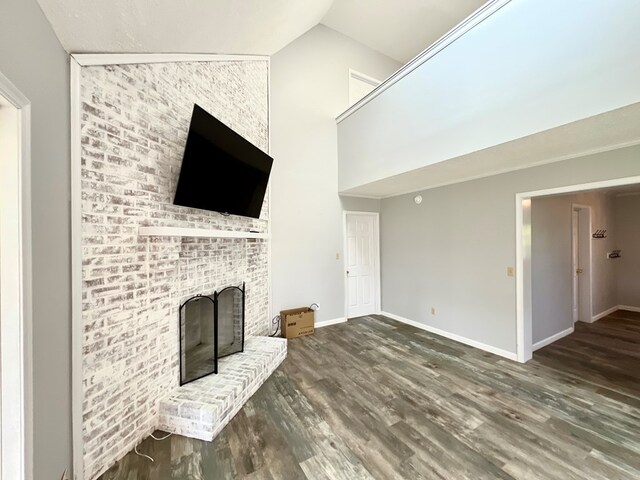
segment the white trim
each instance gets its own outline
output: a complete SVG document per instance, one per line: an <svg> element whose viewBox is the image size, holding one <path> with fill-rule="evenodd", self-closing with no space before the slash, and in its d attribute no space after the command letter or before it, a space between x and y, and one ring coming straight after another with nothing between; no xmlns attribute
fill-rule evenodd
<svg viewBox="0 0 640 480"><path fill-rule="evenodd" d="M327 320L320 322L316 322L314 326L316 328L320 328L333 325L347 322L347 318L343 317L342 317L334 319L328 320Z"/></svg>
<svg viewBox="0 0 640 480"><path fill-rule="evenodd" d="M516 295L516 343L517 361L524 363L532 358L532 351L530 347L532 334L532 328L525 328L526 326L531 327L530 319L525 320L525 311L531 312L530 305L525 310L525 299L524 295ZM525 277L525 273L529 276L527 280L530 280L530 269L525 269L525 259L530 260L531 256L531 243L525 243L525 239L523 233L524 228L516 228L516 258L518 259L516 263L516 292L524 291ZM516 226L530 224L530 200L528 203L523 199L516 195ZM531 301L530 296L526 299L527 305Z"/></svg>
<svg viewBox="0 0 640 480"><path fill-rule="evenodd" d="M375 276L374 281L375 294L376 298L374 307L375 311L369 314L377 314L381 312L381 260L380 237L380 216L379 212L354 211L343 211L343 251L342 255L343 263L344 285L344 310L345 318L349 318L348 299L348 284L345 263L347 256L347 216L351 215L374 216L374 253L373 251L375 265L374 266L374 272Z"/></svg>
<svg viewBox="0 0 640 480"><path fill-rule="evenodd" d="M386 197L379 196L363 195L359 194L345 193L339 193L340 196L345 197L360 198L376 200L380 200Z"/></svg>
<svg viewBox="0 0 640 480"><path fill-rule="evenodd" d="M531 198L539 196L545 196L563 194L586 191L588 190L601 189L612 187L628 185L640 183L640 176L630 176L632 177L627 177L605 180L573 185L564 186L520 193L517 194L526 198Z"/></svg>
<svg viewBox="0 0 640 480"><path fill-rule="evenodd" d="M355 81L363 83L371 87L371 91L378 87L382 82L382 81L369 76L365 74L349 68L348 73L349 106L356 104L360 100L368 95L368 93L363 96L358 96L354 95L354 86L353 82Z"/></svg>
<svg viewBox="0 0 640 480"><path fill-rule="evenodd" d="M515 197L516 239L516 269L517 273L516 292L516 328L518 361L525 362L531 358L531 341L525 341L526 335L532 328L530 295L531 296L530 266L527 262L531 254L531 230L525 224L523 203L535 197L570 193L640 183L640 176L626 177L585 183L527 192L516 193Z"/></svg>
<svg viewBox="0 0 640 480"><path fill-rule="evenodd" d="M336 118L336 122L340 122L361 108L386 90L436 55L510 2L512 0L491 0L477 10L435 42L407 63L383 82L375 89L342 113Z"/></svg>
<svg viewBox="0 0 640 480"><path fill-rule="evenodd" d="M267 262L268 276L268 299L267 318L266 320L269 330L272 326L271 320L275 317L273 313L272 263L273 250L271 241L273 212L272 211L272 181L273 175L270 175L268 190L268 212L267 233L269 241L267 246L268 252ZM269 56L267 63L267 100L268 116L267 120L268 138L268 152L270 156L272 155L271 146L272 131L271 118L272 117L271 102L272 97L271 92L271 61Z"/></svg>
<svg viewBox="0 0 640 480"><path fill-rule="evenodd" d="M425 331L444 337L475 348L506 358L510 360L517 361L517 356L515 353L495 347L455 334L400 316L388 312L382 311L380 314L387 317L402 323L404 323Z"/></svg>
<svg viewBox="0 0 640 480"><path fill-rule="evenodd" d="M356 70L349 68L349 79L356 79L377 87L383 82L378 79L372 77Z"/></svg>
<svg viewBox="0 0 640 480"><path fill-rule="evenodd" d="M588 323L593 323L621 309L625 309L621 306L619 305L616 305L596 315L594 315ZM640 309L637 310L640 311Z"/></svg>
<svg viewBox="0 0 640 480"><path fill-rule="evenodd" d="M2 288L2 301L16 305L0 322L0 386L1 390L0 403L1 407L0 423L13 434L11 440L2 442L2 458L0 462L0 477L8 479L29 480L33 479L33 401L32 348L32 272L31 223L31 103L13 84L10 80L0 73L0 95L17 109L17 156L3 160L0 164L0 177L7 179L9 188L3 185L0 194L4 206L13 214L2 219L5 227L9 224L8 237L1 240L2 249L11 261L3 260L0 264L3 279ZM12 368L1 368L8 363Z"/></svg>
<svg viewBox="0 0 640 480"><path fill-rule="evenodd" d="M72 296L71 304L72 316L72 423L73 447L73 475L76 480L84 480L84 473L83 452L84 448L83 435L83 414L82 409L83 399L82 344L83 340L82 303L82 286L81 189L81 127L80 92L81 66L72 55L70 62L70 112L71 182L71 262Z"/></svg>
<svg viewBox="0 0 640 480"><path fill-rule="evenodd" d="M618 305L616 310L625 310L627 311L640 313L640 307L630 306L622 305Z"/></svg>
<svg viewBox="0 0 640 480"><path fill-rule="evenodd" d="M189 228L165 226L143 226L138 228L138 235L145 236L172 236L183 237L206 238L234 238L257 239L269 239L269 233L260 233L212 229L198 228Z"/></svg>
<svg viewBox="0 0 640 480"><path fill-rule="evenodd" d="M192 62L229 61L270 61L270 57L259 55L237 55L195 54L181 54L161 53L143 54L139 53L123 54L96 53L94 54L71 54L71 58L77 62L79 66L93 66L110 65L133 64L146 63L144 64L163 63Z"/></svg>
<svg viewBox="0 0 640 480"><path fill-rule="evenodd" d="M532 346L532 350L535 351L557 341L558 340L575 332L575 328L573 326L569 328L551 336L541 341L537 342Z"/></svg>

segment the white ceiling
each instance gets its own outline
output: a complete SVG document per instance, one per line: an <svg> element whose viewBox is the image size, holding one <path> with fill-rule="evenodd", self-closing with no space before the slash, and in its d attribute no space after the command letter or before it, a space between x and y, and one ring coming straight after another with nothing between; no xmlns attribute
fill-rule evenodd
<svg viewBox="0 0 640 480"><path fill-rule="evenodd" d="M311 28L318 24L331 5L333 0L90 0L38 0L44 12L65 49L72 53L203 53L271 55Z"/></svg>
<svg viewBox="0 0 640 480"><path fill-rule="evenodd" d="M403 63L417 54L483 4L484 0L206 0L38 0L44 12L65 49L73 53L204 53L272 55L316 25L322 23L362 43Z"/></svg>
<svg viewBox="0 0 640 480"><path fill-rule="evenodd" d="M322 23L404 64L433 43L484 4L487 0L336 0L323 19Z"/></svg>

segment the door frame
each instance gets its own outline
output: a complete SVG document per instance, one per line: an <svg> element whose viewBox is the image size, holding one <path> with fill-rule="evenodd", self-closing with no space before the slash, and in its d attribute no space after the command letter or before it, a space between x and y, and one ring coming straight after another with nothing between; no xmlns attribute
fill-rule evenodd
<svg viewBox="0 0 640 480"><path fill-rule="evenodd" d="M17 155L12 155L0 162L0 202L10 213L2 218L1 223L4 228L0 229L0 273L4 281L0 282L1 297L4 303L16 306L3 309L0 325L0 375L2 431L0 437L0 479L33 479L33 416L32 383L32 264L31 241L31 103L13 84L7 77L0 73L0 95L17 110ZM11 435L11 441L6 441L5 435ZM3 184L2 178L10 180ZM8 364L12 368L2 368Z"/></svg>
<svg viewBox="0 0 640 480"><path fill-rule="evenodd" d="M591 241L592 223L592 207L588 205L572 203L572 214L575 210L578 215L578 255L579 263L582 263L584 281L579 280L579 285L577 298L578 302L578 320L590 322L593 315L592 268L592 245ZM582 235L581 220L586 214L586 225L587 223L586 235ZM585 262L580 261L583 256L587 258ZM572 313L573 311L573 300L574 296L572 291ZM572 265L573 263L573 251L572 253ZM572 226L572 237L573 235L573 224ZM573 238L572 240L572 250L573 248ZM588 315L586 319L583 316Z"/></svg>
<svg viewBox="0 0 640 480"><path fill-rule="evenodd" d="M532 358L532 290L531 267L531 199L536 197L577 192L596 189L640 183L640 175L565 186L541 190L516 193L515 197L516 287L516 338L517 360L523 364Z"/></svg>
<svg viewBox="0 0 640 480"><path fill-rule="evenodd" d="M342 259L343 257L342 267L344 295L344 318L349 321L348 312L349 299L348 288L348 283L346 274L347 244L347 218L349 215L370 216L374 218L374 250L373 254L374 260L374 292L375 298L374 307L375 309L374 314L379 314L381 311L381 280L380 241L380 216L379 212L354 211L343 211L343 248Z"/></svg>

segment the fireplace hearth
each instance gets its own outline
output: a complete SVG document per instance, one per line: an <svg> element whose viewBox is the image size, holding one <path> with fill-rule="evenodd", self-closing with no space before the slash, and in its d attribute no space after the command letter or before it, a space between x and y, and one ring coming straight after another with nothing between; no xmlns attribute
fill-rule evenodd
<svg viewBox="0 0 640 480"><path fill-rule="evenodd" d="M212 295L197 295L190 298L181 305L179 310L180 324L180 386L211 374L218 373L218 359L244 351L245 299L245 283L242 287L230 286L216 292Z"/></svg>

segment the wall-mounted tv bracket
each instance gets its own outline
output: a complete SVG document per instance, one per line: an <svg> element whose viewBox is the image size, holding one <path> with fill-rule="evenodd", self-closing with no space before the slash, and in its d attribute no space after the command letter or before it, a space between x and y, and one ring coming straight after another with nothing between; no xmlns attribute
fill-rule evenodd
<svg viewBox="0 0 640 480"><path fill-rule="evenodd" d="M606 234L607 230L605 229L598 229L592 234L592 238L597 239L601 239L606 238Z"/></svg>

